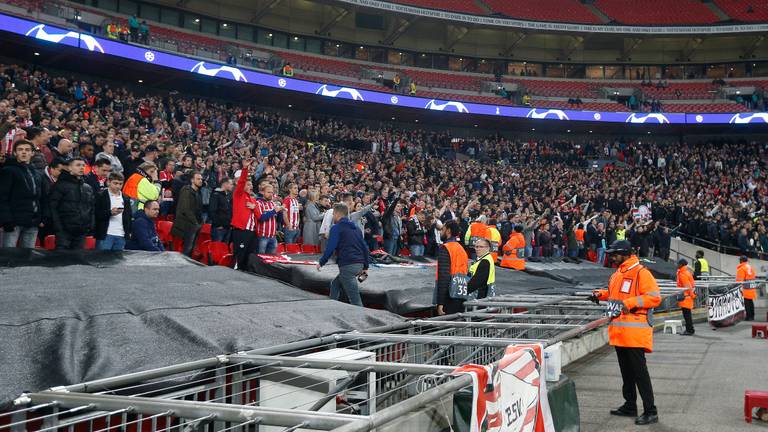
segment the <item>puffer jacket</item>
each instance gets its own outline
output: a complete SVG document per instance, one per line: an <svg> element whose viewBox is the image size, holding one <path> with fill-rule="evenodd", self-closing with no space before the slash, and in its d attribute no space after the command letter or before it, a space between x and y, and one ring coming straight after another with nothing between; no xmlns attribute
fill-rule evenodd
<svg viewBox="0 0 768 432"><path fill-rule="evenodd" d="M28 164L22 164L13 159L9 159L0 171L0 226L12 226L31 227L36 226L41 222L43 213L41 202L42 191L40 175Z"/></svg>
<svg viewBox="0 0 768 432"><path fill-rule="evenodd" d="M94 226L94 194L92 188L81 178L74 177L66 171L62 171L57 181L53 187L49 199L50 210L55 232L61 232L73 235L83 235L92 231Z"/></svg>

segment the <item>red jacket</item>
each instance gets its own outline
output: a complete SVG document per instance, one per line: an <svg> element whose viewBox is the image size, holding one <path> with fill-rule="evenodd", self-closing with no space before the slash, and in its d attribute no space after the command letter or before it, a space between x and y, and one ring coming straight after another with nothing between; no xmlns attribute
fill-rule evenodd
<svg viewBox="0 0 768 432"><path fill-rule="evenodd" d="M256 227L256 217L253 209L248 208L246 204L251 202L255 207L257 200L245 191L245 185L249 178L249 173L248 168L243 168L235 189L233 195L232 215L231 226L237 229L254 231Z"/></svg>

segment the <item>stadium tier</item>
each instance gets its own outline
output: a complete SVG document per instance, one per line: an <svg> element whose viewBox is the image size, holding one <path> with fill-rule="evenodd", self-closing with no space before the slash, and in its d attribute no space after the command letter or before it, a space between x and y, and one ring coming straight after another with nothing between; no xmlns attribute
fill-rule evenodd
<svg viewBox="0 0 768 432"><path fill-rule="evenodd" d="M768 22L768 3L763 1L743 0L715 0L715 4L725 13L735 21L750 22Z"/></svg>
<svg viewBox="0 0 768 432"><path fill-rule="evenodd" d="M472 14L479 15L487 14L486 10L479 6L477 1L473 0L390 0L391 2L396 3L421 7L425 8Z"/></svg>
<svg viewBox="0 0 768 432"><path fill-rule="evenodd" d="M540 21L552 21L597 24L601 23L600 18L591 11L583 4L578 0L538 0L534 1L520 0L483 0L483 2L496 12L509 17L521 19Z"/></svg>
<svg viewBox="0 0 768 432"><path fill-rule="evenodd" d="M712 24L721 20L704 4L697 0L645 0L641 1L623 0L596 0L594 5L617 23L633 25L675 25Z"/></svg>

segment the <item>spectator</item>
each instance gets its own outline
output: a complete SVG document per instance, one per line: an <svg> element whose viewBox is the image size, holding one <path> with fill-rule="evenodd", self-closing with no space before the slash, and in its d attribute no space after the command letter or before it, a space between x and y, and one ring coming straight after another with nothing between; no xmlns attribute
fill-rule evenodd
<svg viewBox="0 0 768 432"><path fill-rule="evenodd" d="M320 244L319 233L321 223L323 219L323 213L318 202L319 194L318 190L313 190L308 193L308 201L304 211L303 240L303 244L316 246Z"/></svg>
<svg viewBox="0 0 768 432"><path fill-rule="evenodd" d="M86 175L86 182L93 190L97 195L108 187L109 177L112 168L109 159L104 158L97 161L94 165L90 173ZM121 188L123 182L121 180Z"/></svg>
<svg viewBox="0 0 768 432"><path fill-rule="evenodd" d="M83 249L86 235L94 228L94 193L90 186L83 181L85 163L79 156L68 160L67 170L62 171L53 187L49 199L51 216L56 239L56 249L67 249L74 250Z"/></svg>
<svg viewBox="0 0 768 432"><path fill-rule="evenodd" d="M256 231L257 253L262 254L274 254L277 246L276 233L279 216L283 209L281 204L276 204L272 201L274 197L274 188L269 182L262 182L260 185L261 198L257 198L256 207L254 211L256 219Z"/></svg>
<svg viewBox="0 0 768 432"><path fill-rule="evenodd" d="M399 92L401 83L401 78L399 74L397 72L393 78L393 91L395 92Z"/></svg>
<svg viewBox="0 0 768 432"><path fill-rule="evenodd" d="M46 162L49 163L55 158L59 158L66 161L72 157L72 153L74 146L71 140L64 138L58 140L56 146L49 150L48 147L43 147L42 149L46 159Z"/></svg>
<svg viewBox="0 0 768 432"><path fill-rule="evenodd" d="M243 165L239 177L236 172L237 183L233 195L231 231L234 254L236 261L236 268L245 271L246 269L249 255L258 250L258 244L255 238L256 222L255 209L257 205L257 201L252 195L252 182L249 177L252 160L248 159L243 161Z"/></svg>
<svg viewBox="0 0 768 432"><path fill-rule="evenodd" d="M426 217L424 213L420 212L410 218L407 225L408 241L408 245L411 255L417 257L423 256L424 254L426 242L426 226L425 228Z"/></svg>
<svg viewBox="0 0 768 432"><path fill-rule="evenodd" d="M389 254L393 256L397 256L399 251L399 246L400 236L402 232L402 221L401 217L402 205L399 199L399 195L395 195L386 209L382 217L383 236L384 244L384 250Z"/></svg>
<svg viewBox="0 0 768 432"><path fill-rule="evenodd" d="M106 190L97 192L95 204L95 227L96 249L103 250L121 251L125 249L126 238L131 232L132 216L130 210L130 199L122 193L124 179L121 174L111 173L108 178L108 186Z"/></svg>
<svg viewBox="0 0 768 432"><path fill-rule="evenodd" d="M284 234L284 242L287 244L296 244L298 238L301 233L300 228L300 216L302 208L298 200L298 187L294 182L287 185L288 195L283 201L283 221L285 225Z"/></svg>
<svg viewBox="0 0 768 432"><path fill-rule="evenodd" d="M335 300L339 300L342 289L352 305L363 306L359 291L358 280L365 280L369 263L368 249L357 225L348 219L349 211L345 203L339 203L333 206L333 218L334 224L330 231L327 247L317 265L318 272L327 263L333 253L337 256L336 260L339 270L339 275L331 282L330 291L330 297Z"/></svg>
<svg viewBox="0 0 768 432"><path fill-rule="evenodd" d="M142 210L136 211L133 216L133 221L131 227L131 238L126 244L126 249L161 252L165 250L158 236L155 225L155 220L159 214L160 207L157 201L151 200L146 202Z"/></svg>
<svg viewBox="0 0 768 432"><path fill-rule="evenodd" d="M172 235L183 240L183 246L182 253L187 256L191 257L202 225L202 197L200 191L203 184L202 175L198 172L194 172L191 177L191 183L183 187L180 192L176 214L171 231Z"/></svg>
<svg viewBox="0 0 768 432"><path fill-rule="evenodd" d="M137 170L140 165L145 162L141 155L141 148L138 144L134 144L130 146L130 153L129 157L124 160L122 164L124 168L124 175L129 179Z"/></svg>
<svg viewBox="0 0 768 432"><path fill-rule="evenodd" d="M40 178L30 165L34 149L32 143L26 140L19 140L14 143L13 148L14 157L6 161L0 170L0 225L4 230L2 247L13 248L17 246L30 249L34 248L39 226L42 221L43 211L42 190Z"/></svg>
<svg viewBox="0 0 768 432"><path fill-rule="evenodd" d="M122 164L119 158L114 154L115 149L115 145L113 141L108 141L103 144L101 152L97 154L95 158L95 163L102 159L106 159L110 162L111 172L120 174L124 174Z"/></svg>
<svg viewBox="0 0 768 432"><path fill-rule="evenodd" d="M224 177L221 180L218 188L214 190L210 198L209 211L211 222L211 241L224 242L229 244L232 215L232 192L233 184L231 179Z"/></svg>
<svg viewBox="0 0 768 432"><path fill-rule="evenodd" d="M409 94L411 96L416 96L417 90L417 86L415 80L412 79L410 83Z"/></svg>

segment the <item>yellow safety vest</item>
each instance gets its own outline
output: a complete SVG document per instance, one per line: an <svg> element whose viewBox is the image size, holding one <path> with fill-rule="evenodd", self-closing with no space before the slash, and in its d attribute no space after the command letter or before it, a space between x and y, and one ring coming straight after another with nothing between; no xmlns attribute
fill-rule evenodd
<svg viewBox="0 0 768 432"><path fill-rule="evenodd" d="M624 229L617 229L616 232L616 240L625 240L626 238L626 230Z"/></svg>
<svg viewBox="0 0 768 432"><path fill-rule="evenodd" d="M469 273L472 275L474 275L480 262L483 260L487 260L490 265L489 273L487 283L487 297L491 297L495 296L495 264L493 259L490 253L488 253L470 266Z"/></svg>
<svg viewBox="0 0 768 432"><path fill-rule="evenodd" d="M700 264L700 272L703 274L709 274L710 270L709 265L707 260L703 258L699 258L698 260Z"/></svg>

